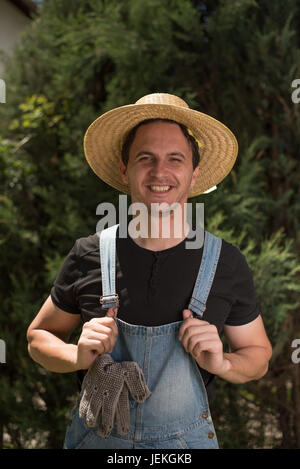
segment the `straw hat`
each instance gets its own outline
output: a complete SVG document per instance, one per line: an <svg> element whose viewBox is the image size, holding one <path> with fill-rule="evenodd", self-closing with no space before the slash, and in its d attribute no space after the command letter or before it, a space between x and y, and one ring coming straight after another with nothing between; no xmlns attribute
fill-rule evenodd
<svg viewBox="0 0 300 469"><path fill-rule="evenodd" d="M238 151L238 146L235 136L224 124L205 114L192 109L179 97L164 93L154 93L143 97L134 104L122 106L107 112L96 119L87 129L84 139L84 150L87 161L98 177L113 187L126 194L130 194L130 188L121 179L119 165L123 143L129 131L144 119L161 118L171 119L185 125L202 144L200 155L199 171L197 179L189 194L190 198L205 192L223 180L231 170L235 162Z"/></svg>

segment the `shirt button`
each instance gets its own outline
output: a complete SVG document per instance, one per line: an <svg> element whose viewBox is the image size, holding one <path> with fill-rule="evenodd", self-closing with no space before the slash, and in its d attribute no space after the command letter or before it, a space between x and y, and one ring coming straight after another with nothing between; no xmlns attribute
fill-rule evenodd
<svg viewBox="0 0 300 469"><path fill-rule="evenodd" d="M203 412L202 414L202 418L206 418L204 419L208 418L208 413L207 412Z"/></svg>
<svg viewBox="0 0 300 469"><path fill-rule="evenodd" d="M208 434L208 438L210 438L210 439L214 437L214 432L209 432Z"/></svg>

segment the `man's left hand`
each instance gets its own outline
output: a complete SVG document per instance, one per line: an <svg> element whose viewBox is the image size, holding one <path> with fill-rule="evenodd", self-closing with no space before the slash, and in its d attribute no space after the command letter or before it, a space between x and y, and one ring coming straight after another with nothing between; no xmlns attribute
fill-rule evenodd
<svg viewBox="0 0 300 469"><path fill-rule="evenodd" d="M193 313L189 310L183 310L183 317L184 321L179 332L179 338L185 350L193 356L201 368L202 368L215 375L224 374L230 367L230 362L224 357L223 350L223 345L218 333L216 326L202 320L193 317Z"/></svg>

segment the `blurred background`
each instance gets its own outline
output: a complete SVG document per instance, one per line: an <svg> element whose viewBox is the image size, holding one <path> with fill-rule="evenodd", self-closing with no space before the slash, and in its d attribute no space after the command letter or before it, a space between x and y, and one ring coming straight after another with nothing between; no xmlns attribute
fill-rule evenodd
<svg viewBox="0 0 300 469"><path fill-rule="evenodd" d="M300 102L300 80L297 89L294 80L300 78L300 4L291 0L83 0L46 0L37 2L0 0L0 77L5 85L5 102L0 102L0 305L0 337L3 348L0 366L0 448L61 448L69 414L77 393L76 374L51 374L32 361L27 352L26 329L47 297L63 261L77 239L96 232L96 206L104 200L118 204L118 193L96 177L85 160L82 143L85 130L98 115L114 107L133 103L143 95L154 92L174 93L187 101L190 106L222 121L236 134L239 144L239 156L233 171L212 193L194 198L193 202L204 202L206 229L238 246L245 255L252 270L263 317L273 348L273 355L267 376L257 382L237 385L216 378L216 395L211 408L221 448L300 448L300 339L300 299L299 267L300 251Z"/></svg>

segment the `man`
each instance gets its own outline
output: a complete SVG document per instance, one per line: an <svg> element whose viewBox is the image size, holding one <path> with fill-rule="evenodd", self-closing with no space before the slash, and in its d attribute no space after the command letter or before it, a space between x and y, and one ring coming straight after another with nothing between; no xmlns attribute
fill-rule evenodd
<svg viewBox="0 0 300 469"><path fill-rule="evenodd" d="M65 448L105 448L109 449L148 448L217 448L218 444L210 414L207 393L214 375L234 383L241 383L261 378L267 372L271 351L255 296L251 273L244 257L236 247L206 232L204 246L196 249L186 249L188 226L184 207L188 198L204 192L217 184L230 172L237 155L237 142L229 129L211 117L191 109L180 98L166 94L154 94L143 97L134 105L123 106L101 115L87 130L84 141L85 155L94 172L107 183L130 195L133 204L141 204L147 208L141 221L143 236L130 236L130 223L126 237L119 236L121 227L115 226L94 235L77 240L58 275L50 295L28 329L29 352L32 358L47 369L56 372L88 371L83 381L80 406L73 410L72 424L67 430ZM83 326L77 345L67 343L71 333L81 322ZM230 347L230 353L224 353L220 334L223 330ZM163 236L163 221L167 217L170 227L169 237ZM139 398L133 392L134 385L144 387L144 395ZM105 372L118 370L120 381L116 375L105 378ZM152 211L158 204L166 203L162 212ZM154 220L158 233L154 237L151 224ZM131 374L124 370L126 365L135 367ZM114 405L112 413L107 414L112 399ZM133 384L133 376L139 376L140 381Z"/></svg>

